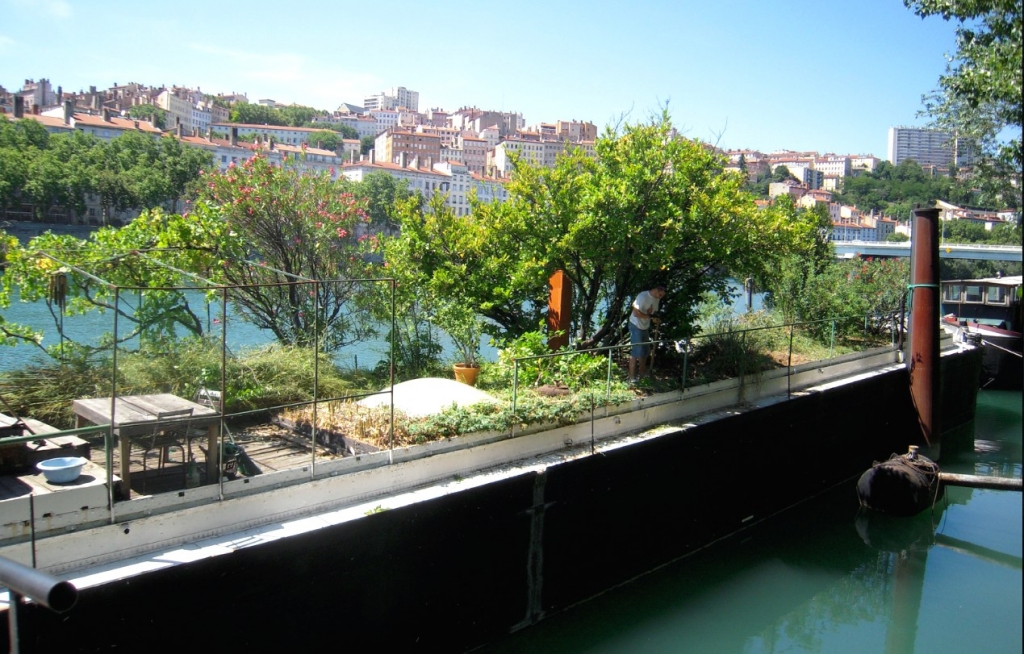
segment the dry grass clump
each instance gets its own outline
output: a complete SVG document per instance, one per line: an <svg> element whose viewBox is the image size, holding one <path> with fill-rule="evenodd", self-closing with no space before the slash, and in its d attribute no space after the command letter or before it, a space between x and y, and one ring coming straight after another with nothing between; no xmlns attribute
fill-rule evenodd
<svg viewBox="0 0 1024 654"><path fill-rule="evenodd" d="M340 439L347 438L371 445L379 449L391 448L391 410L389 406L373 407L364 407L352 401L329 401L316 403L316 423L319 439L327 446L337 446ZM311 404L287 409L280 414L281 419L303 430L308 430L313 424L314 405ZM396 409L394 413L394 446L399 447L414 444L414 439L410 435L408 427L410 421L404 413Z"/></svg>

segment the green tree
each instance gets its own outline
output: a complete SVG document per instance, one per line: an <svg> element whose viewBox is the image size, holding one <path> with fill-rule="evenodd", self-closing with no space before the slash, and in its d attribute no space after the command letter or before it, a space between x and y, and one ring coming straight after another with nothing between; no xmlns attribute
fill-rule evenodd
<svg viewBox="0 0 1024 654"><path fill-rule="evenodd" d="M262 105L247 103L238 103L233 105L230 114L230 122L245 124L286 126L288 124L285 118L276 109Z"/></svg>
<svg viewBox="0 0 1024 654"><path fill-rule="evenodd" d="M387 173L381 172L374 172L366 176L362 182L358 183L349 182L348 187L355 196L365 201L371 230L392 233L397 232L399 224L396 214L396 208L412 196L407 180L399 180Z"/></svg>
<svg viewBox="0 0 1024 654"><path fill-rule="evenodd" d="M166 128L166 112L158 107L150 104L142 104L133 106L128 109L128 114L131 118L148 121L161 130Z"/></svg>
<svg viewBox="0 0 1024 654"><path fill-rule="evenodd" d="M670 119L664 114L647 123L625 126L621 134L608 129L596 145L596 161L576 150L560 158L554 169L539 169L516 162L507 202L497 204L471 202L471 216L430 217L430 210L403 204L399 241L414 239L421 252L416 258L387 258L390 266L419 266L419 275L457 285L460 301L488 320L486 327L494 335L513 338L535 329L546 308L549 276L555 269L564 269L573 287L573 330L582 346L615 343L624 335L628 308L636 293L658 282L668 285L666 329L681 336L691 333L697 304L706 291L727 292L729 274L760 277L767 275L777 257L813 240L814 225L791 213L773 208L758 210L752 197L741 191L739 176L724 174L724 163L699 143L675 136Z"/></svg>
<svg viewBox="0 0 1024 654"><path fill-rule="evenodd" d="M326 149L336 151L340 149L343 145L343 136L337 132L326 130L320 130L309 134L306 142L312 146L317 146Z"/></svg>
<svg viewBox="0 0 1024 654"><path fill-rule="evenodd" d="M904 0L905 5L923 18L936 15L957 22L957 52L949 60L945 74L940 77L938 89L923 98L925 113L933 119L936 126L952 131L959 137L973 140L983 155L977 176L983 192L1003 204L1020 207L1021 172L1024 167L1021 134L1024 117L1022 105L1022 6L1019 0Z"/></svg>
<svg viewBox="0 0 1024 654"><path fill-rule="evenodd" d="M335 132L341 135L342 138L347 139L358 140L359 136L357 131L349 125L319 121L306 123L304 127L320 130L325 130Z"/></svg>
<svg viewBox="0 0 1024 654"><path fill-rule="evenodd" d="M53 331L62 338L44 342L44 333L35 326L21 325L0 320L0 345L25 344L39 348L56 358L81 357L86 358L109 349L114 343L113 333L108 333L95 345L76 342L63 333L64 318L97 311L116 313L119 323L117 342L122 343L142 335L151 346L175 338L183 332L202 336L204 322L198 309L192 306L194 295L165 289L195 281L180 274L179 270L201 270L213 268L212 244L227 237L222 221L201 224L202 216L183 217L158 210L146 211L124 228L103 227L86 239L48 233L35 237L24 246L8 242L7 265L0 289L0 308L7 307L16 291L22 301L46 303L53 318ZM151 291L134 291L135 302L115 301L116 286L155 289ZM59 296L54 293L54 280L63 279L65 292Z"/></svg>
<svg viewBox="0 0 1024 654"><path fill-rule="evenodd" d="M375 143L374 137L370 136L365 136L360 139L360 154L367 155L369 151L374 149Z"/></svg>
<svg viewBox="0 0 1024 654"><path fill-rule="evenodd" d="M285 121L285 124L294 127L300 127L309 124L315 116L327 113L310 107L298 105L292 105L278 110L278 111Z"/></svg>
<svg viewBox="0 0 1024 654"><path fill-rule="evenodd" d="M788 167L784 165L779 165L772 170L771 177L771 182L799 181L790 171Z"/></svg>

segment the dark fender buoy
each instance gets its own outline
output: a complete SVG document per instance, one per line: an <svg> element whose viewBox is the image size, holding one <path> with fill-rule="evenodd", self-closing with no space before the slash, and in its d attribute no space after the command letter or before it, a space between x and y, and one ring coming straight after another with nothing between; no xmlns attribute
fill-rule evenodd
<svg viewBox="0 0 1024 654"><path fill-rule="evenodd" d="M861 506L883 513L895 516L912 516L933 505L942 490L939 481L939 466L931 460L917 453L917 446L910 446L908 453L903 455L893 454L888 461L877 462L859 478L857 485L858 498Z"/></svg>

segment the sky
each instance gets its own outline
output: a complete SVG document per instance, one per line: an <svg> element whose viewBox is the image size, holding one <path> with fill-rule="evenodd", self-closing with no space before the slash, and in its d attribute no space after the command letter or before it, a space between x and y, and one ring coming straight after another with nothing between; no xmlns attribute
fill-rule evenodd
<svg viewBox="0 0 1024 654"><path fill-rule="evenodd" d="M924 126L920 97L934 89L955 46L955 25L936 17L921 20L898 0L729 0L693 1L521 0L512 3L468 4L359 1L295 5L291 2L180 0L170 3L128 3L105 0L0 0L0 86L16 92L26 79L45 79L69 92L135 82L153 86L186 86L212 93L244 92L252 102L263 98L333 110L343 102L361 105L363 97L399 86L420 92L420 111L433 107L451 111L467 106L522 113L527 125L566 119L594 122L598 127L644 121L667 106L676 127L685 135L730 149L789 150L874 155L885 159L888 127L900 125Z"/></svg>

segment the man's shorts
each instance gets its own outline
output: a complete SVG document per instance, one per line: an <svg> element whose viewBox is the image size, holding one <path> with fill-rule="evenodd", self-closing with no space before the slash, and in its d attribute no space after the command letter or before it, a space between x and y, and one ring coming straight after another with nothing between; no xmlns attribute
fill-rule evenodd
<svg viewBox="0 0 1024 654"><path fill-rule="evenodd" d="M650 345L640 343L645 343L650 340L649 335L649 330L642 330L631 321L629 322L630 338L632 346L631 351L631 356L635 358L645 358L650 352Z"/></svg>

